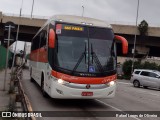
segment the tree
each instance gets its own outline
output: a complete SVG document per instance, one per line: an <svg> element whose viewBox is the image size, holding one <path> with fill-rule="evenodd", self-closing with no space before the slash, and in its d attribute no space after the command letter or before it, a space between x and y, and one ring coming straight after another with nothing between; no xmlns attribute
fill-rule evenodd
<svg viewBox="0 0 160 120"><path fill-rule="evenodd" d="M141 22L138 26L138 29L140 33L140 35L145 36L148 34L148 23L144 20L142 21Z"/></svg>

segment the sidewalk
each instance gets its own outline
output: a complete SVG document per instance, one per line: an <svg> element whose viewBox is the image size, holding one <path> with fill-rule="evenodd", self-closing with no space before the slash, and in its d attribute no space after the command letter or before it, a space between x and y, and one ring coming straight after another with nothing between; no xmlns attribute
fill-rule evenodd
<svg viewBox="0 0 160 120"><path fill-rule="evenodd" d="M9 99L10 97L8 92L9 88L10 84L9 86L10 80L10 74L11 70L9 68L7 71L7 75L5 87L5 92L4 89L4 82L5 70L1 71L0 72L0 111L4 111L7 110L7 106L9 105Z"/></svg>

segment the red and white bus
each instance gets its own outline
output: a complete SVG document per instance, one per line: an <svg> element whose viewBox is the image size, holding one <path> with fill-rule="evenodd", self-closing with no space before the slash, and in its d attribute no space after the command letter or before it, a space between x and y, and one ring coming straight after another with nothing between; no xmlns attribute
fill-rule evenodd
<svg viewBox="0 0 160 120"><path fill-rule="evenodd" d="M116 83L116 77L117 79L116 70L117 59L116 48L116 40L120 40L122 43L122 51L125 55L128 50L128 43L126 39L120 36L115 35L110 25L103 21L91 18L75 16L65 15L56 15L49 19L33 38L32 41L31 51L30 58L30 69L31 81L36 81L41 88L44 96L48 94L50 97L55 98L80 99L108 98L115 97Z"/></svg>

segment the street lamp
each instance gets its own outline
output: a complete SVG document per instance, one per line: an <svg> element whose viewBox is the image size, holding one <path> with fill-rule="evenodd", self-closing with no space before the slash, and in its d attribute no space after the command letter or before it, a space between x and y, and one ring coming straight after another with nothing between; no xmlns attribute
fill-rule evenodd
<svg viewBox="0 0 160 120"><path fill-rule="evenodd" d="M11 37L11 29L16 27L14 25L12 22L8 22L6 23L7 25L5 27L6 30L8 30L8 39L3 39L8 41L7 44L7 48L6 57L6 61L5 72L4 83L3 90L5 91L6 80L7 74L8 60L9 49L10 41L14 39L9 38Z"/></svg>
<svg viewBox="0 0 160 120"><path fill-rule="evenodd" d="M132 66L131 75L132 73L134 68L135 56L135 50L136 46L137 34L137 25L139 12L139 0L138 1L137 8L136 20L136 24L135 35L134 42L133 55Z"/></svg>
<svg viewBox="0 0 160 120"><path fill-rule="evenodd" d="M17 29L16 39L15 43L16 41L15 45L14 50L13 62L12 63L11 74L13 74L13 69L15 61L16 51L18 39L19 33L20 22L21 18L22 8L23 4L23 0L22 1L20 9L19 20L19 21ZM13 89L14 81L13 83L13 78L11 78L10 85L10 91L14 90ZM12 75L11 77L13 77Z"/></svg>
<svg viewBox="0 0 160 120"><path fill-rule="evenodd" d="M82 6L82 18L84 14L84 6Z"/></svg>
<svg viewBox="0 0 160 120"><path fill-rule="evenodd" d="M34 4L34 0L33 0L32 5L31 16L31 20L32 18L33 10Z"/></svg>
<svg viewBox="0 0 160 120"><path fill-rule="evenodd" d="M20 9L19 20L19 21L17 29L16 38L14 50L13 62L12 63L11 73L13 73L13 69L15 60L16 51L18 39L19 33L20 22L21 18L22 8L23 4L23 0L22 1Z"/></svg>

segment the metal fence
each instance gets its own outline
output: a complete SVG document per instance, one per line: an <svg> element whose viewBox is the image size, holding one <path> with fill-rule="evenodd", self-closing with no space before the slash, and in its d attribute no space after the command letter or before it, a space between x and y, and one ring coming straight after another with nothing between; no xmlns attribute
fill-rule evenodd
<svg viewBox="0 0 160 120"><path fill-rule="evenodd" d="M11 93L16 95L15 96L11 101L15 101L11 103L14 103L15 104L16 102L20 102L21 104L21 110L23 110L19 112L31 113L33 112L31 104L26 94L25 93L21 82L23 77L23 66L25 65L21 65L21 66L16 68L14 71L15 72L11 74L15 76L14 78L12 75L11 80L13 83L13 87L12 87L14 91L14 92ZM33 116L29 117L26 117L23 119L28 120L35 120L37 119ZM17 111L18 112L17 108L15 107L14 111ZM14 106L16 105L14 105L12 105Z"/></svg>

